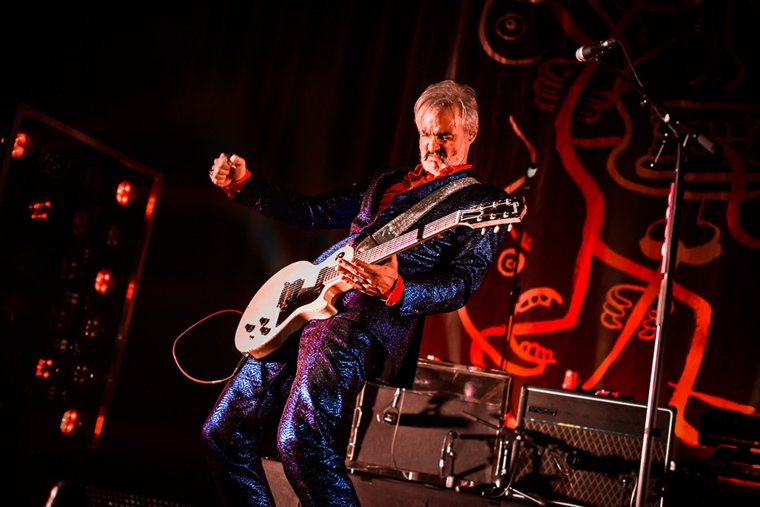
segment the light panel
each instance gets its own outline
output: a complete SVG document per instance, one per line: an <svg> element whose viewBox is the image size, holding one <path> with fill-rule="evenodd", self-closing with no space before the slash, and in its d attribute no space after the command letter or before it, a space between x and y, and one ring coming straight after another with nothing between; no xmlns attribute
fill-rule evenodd
<svg viewBox="0 0 760 507"><path fill-rule="evenodd" d="M0 244L0 372L0 404L11 417L0 430L18 440L20 445L33 450L96 446L107 417L116 383L163 178L161 174L28 107L21 104L4 139L14 139L6 145L0 177L0 230L4 239Z"/></svg>

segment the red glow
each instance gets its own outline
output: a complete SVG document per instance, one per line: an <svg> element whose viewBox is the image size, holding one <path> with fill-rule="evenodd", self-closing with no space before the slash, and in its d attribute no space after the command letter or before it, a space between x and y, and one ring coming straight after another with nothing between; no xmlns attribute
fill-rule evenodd
<svg viewBox="0 0 760 507"><path fill-rule="evenodd" d="M155 196L151 196L148 201L146 208L146 218L150 217L153 213L155 205Z"/></svg>
<svg viewBox="0 0 760 507"><path fill-rule="evenodd" d="M35 376L46 379L50 377L50 371L53 364L52 359L40 358L38 362L36 367Z"/></svg>
<svg viewBox="0 0 760 507"><path fill-rule="evenodd" d="M67 410L63 415L61 420L60 427L62 433L67 434L71 434L82 424L79 420L79 415L78 411L71 409L73 410Z"/></svg>
<svg viewBox="0 0 760 507"><path fill-rule="evenodd" d="M13 148L11 153L12 158L20 158L24 156L26 152L29 148L31 143L29 138L26 134L22 132L18 132L15 139Z"/></svg>
<svg viewBox="0 0 760 507"><path fill-rule="evenodd" d="M119 204L125 206L131 203L134 199L136 195L134 187L129 181L123 181L118 185L116 193L116 199Z"/></svg>
<svg viewBox="0 0 760 507"><path fill-rule="evenodd" d="M135 285L134 282L130 282L128 286L126 295L126 299L131 299L133 295Z"/></svg>
<svg viewBox="0 0 760 507"><path fill-rule="evenodd" d="M104 422L104 417L103 415L99 415L96 420L94 432L95 439L97 440L97 439L100 435L101 434Z"/></svg>
<svg viewBox="0 0 760 507"><path fill-rule="evenodd" d="M562 385L562 389L567 390L574 390L577 388L578 378L577 372L573 370L568 369L565 373L564 380Z"/></svg>
<svg viewBox="0 0 760 507"><path fill-rule="evenodd" d="M101 294L105 294L112 286L112 275L110 271L106 269L98 271L96 278L94 286L96 291Z"/></svg>
<svg viewBox="0 0 760 507"><path fill-rule="evenodd" d="M34 220L47 220L51 206L51 201L38 201L30 204L29 207L30 213L30 217Z"/></svg>

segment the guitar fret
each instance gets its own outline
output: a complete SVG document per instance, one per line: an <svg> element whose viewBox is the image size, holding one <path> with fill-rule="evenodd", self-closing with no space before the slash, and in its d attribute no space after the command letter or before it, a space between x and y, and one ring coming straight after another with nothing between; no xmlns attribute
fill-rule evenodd
<svg viewBox="0 0 760 507"><path fill-rule="evenodd" d="M458 224L459 220L458 213L453 213L430 223L423 228L423 238L429 238L447 230Z"/></svg>

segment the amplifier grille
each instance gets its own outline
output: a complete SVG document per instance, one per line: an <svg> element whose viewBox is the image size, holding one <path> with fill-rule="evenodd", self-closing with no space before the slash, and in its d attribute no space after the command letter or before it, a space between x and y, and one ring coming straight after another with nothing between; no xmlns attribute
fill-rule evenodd
<svg viewBox="0 0 760 507"><path fill-rule="evenodd" d="M533 493L551 501L575 502L592 507L614 507L629 505L635 491L643 439L630 436L533 421L525 421L516 466L515 487L520 490ZM647 505L657 506L662 496L666 448L664 442L653 440L651 451L652 463L648 485Z"/></svg>

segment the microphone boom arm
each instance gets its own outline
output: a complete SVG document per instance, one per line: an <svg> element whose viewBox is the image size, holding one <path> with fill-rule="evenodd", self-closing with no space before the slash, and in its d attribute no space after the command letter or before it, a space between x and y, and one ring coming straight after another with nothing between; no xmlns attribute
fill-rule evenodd
<svg viewBox="0 0 760 507"><path fill-rule="evenodd" d="M648 102L653 107L664 114L663 119L670 127L679 138L685 134L693 139L710 153L714 155L720 155L723 149L711 138L708 135L699 133L688 121L677 117L668 106L646 92L639 84L632 80L617 68L605 64L600 56L596 61L599 67L613 72L616 76L627 84L635 91L639 94L644 102Z"/></svg>

